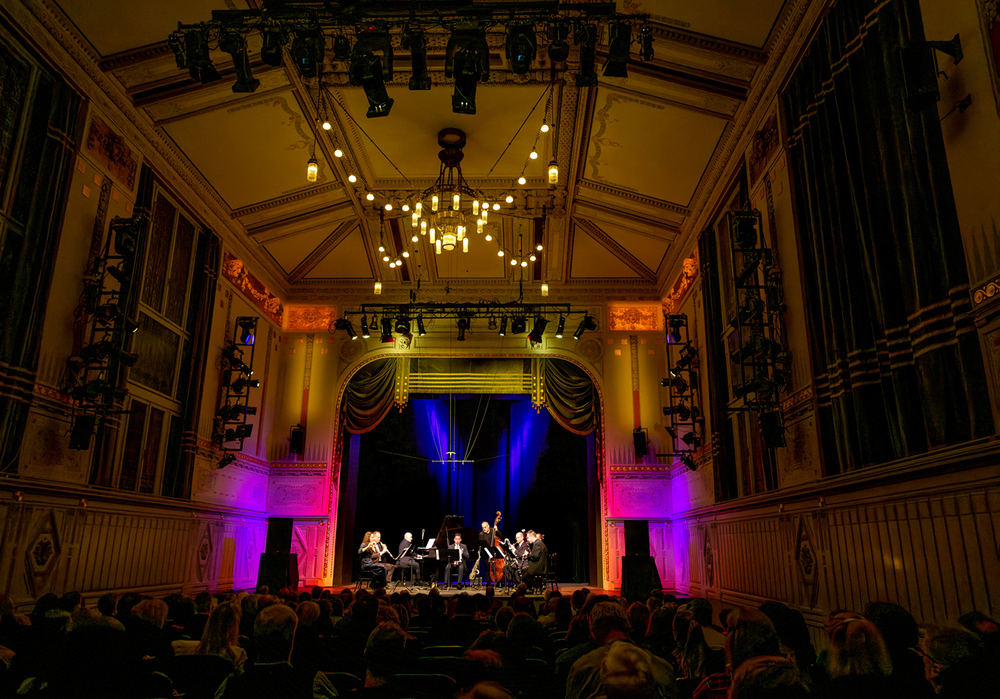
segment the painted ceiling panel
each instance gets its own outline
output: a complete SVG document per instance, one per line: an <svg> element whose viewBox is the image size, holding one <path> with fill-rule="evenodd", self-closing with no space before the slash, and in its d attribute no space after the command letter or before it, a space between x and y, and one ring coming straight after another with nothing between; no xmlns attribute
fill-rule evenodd
<svg viewBox="0 0 1000 699"><path fill-rule="evenodd" d="M94 46L103 57L135 48L165 41L170 33L176 30L179 21L185 24L194 24L211 19L211 10L248 9L247 1L207 0L173 0L166 2L159 0L57 0L60 7Z"/></svg>
<svg viewBox="0 0 1000 699"><path fill-rule="evenodd" d="M318 246L331 235L336 226L324 225L311 228L298 233L269 241L264 246L286 273L290 273Z"/></svg>
<svg viewBox="0 0 1000 699"><path fill-rule="evenodd" d="M590 180L684 206L688 205L727 124L724 119L708 116L702 113L601 87L598 94L595 114L590 135L585 175Z"/></svg>
<svg viewBox="0 0 1000 699"><path fill-rule="evenodd" d="M578 225L574 229L572 259L570 277L574 279L620 278L636 278L640 275Z"/></svg>
<svg viewBox="0 0 1000 699"><path fill-rule="evenodd" d="M313 135L292 93L286 92L230 107L201 113L166 125L164 129L219 193L233 210L305 189L310 186L305 177ZM316 152L320 167L316 185L325 184L332 176L320 152Z"/></svg>
<svg viewBox="0 0 1000 699"><path fill-rule="evenodd" d="M760 48L764 45L785 0L757 0L753 3L730 0L618 0L619 10L625 12L648 13L655 22Z"/></svg>
<svg viewBox="0 0 1000 699"><path fill-rule="evenodd" d="M657 270L669 246L669 241L633 231L624 227L602 222L596 225L611 238L654 272Z"/></svg>
<svg viewBox="0 0 1000 699"><path fill-rule="evenodd" d="M319 262L316 266L305 275L305 279L373 279L374 275L367 255L363 238L360 228L355 228Z"/></svg>

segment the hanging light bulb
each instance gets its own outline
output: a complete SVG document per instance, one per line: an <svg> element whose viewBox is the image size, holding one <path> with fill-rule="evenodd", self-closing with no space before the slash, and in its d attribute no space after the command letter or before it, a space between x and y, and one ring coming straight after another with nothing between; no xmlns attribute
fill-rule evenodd
<svg viewBox="0 0 1000 699"><path fill-rule="evenodd" d="M388 254L384 254L382 258L383 262L389 262L390 260L390 256L389 258Z"/></svg>
<svg viewBox="0 0 1000 699"><path fill-rule="evenodd" d="M500 204L498 203L494 203L492 208L495 210L499 210L500 208Z"/></svg>
<svg viewBox="0 0 1000 699"><path fill-rule="evenodd" d="M411 241L415 243L419 241L419 236L415 234L411 236Z"/></svg>
<svg viewBox="0 0 1000 699"><path fill-rule="evenodd" d="M307 164L307 180L310 182L316 182L318 174L318 162L315 157L311 157Z"/></svg>
<svg viewBox="0 0 1000 699"><path fill-rule="evenodd" d="M396 264L393 260L392 262L389 263L389 265L390 269L395 268Z"/></svg>
<svg viewBox="0 0 1000 699"><path fill-rule="evenodd" d="M392 211L393 207L392 203L388 202L384 205L384 209L387 211Z"/></svg>
<svg viewBox="0 0 1000 699"><path fill-rule="evenodd" d="M541 288L541 295L546 298L549 294L549 287L547 283L542 283Z"/></svg>
<svg viewBox="0 0 1000 699"><path fill-rule="evenodd" d="M414 211L417 216L421 216L422 214L422 202L418 201L417 201L414 206Z"/></svg>
<svg viewBox="0 0 1000 699"><path fill-rule="evenodd" d="M378 249L380 253L384 253L385 252L385 248L383 244L380 244Z"/></svg>
<svg viewBox="0 0 1000 699"><path fill-rule="evenodd" d="M543 122L543 123L540 128L541 133L546 133L550 130L550 126L546 123Z"/></svg>
<svg viewBox="0 0 1000 699"><path fill-rule="evenodd" d="M480 217L484 224L488 222L488 208L484 207L481 212Z"/></svg>
<svg viewBox="0 0 1000 699"><path fill-rule="evenodd" d="M464 238L462 242L462 252L467 253L469 249L469 240L468 238Z"/></svg>
<svg viewBox="0 0 1000 699"><path fill-rule="evenodd" d="M503 257L504 255L504 251L501 249L500 251L499 249L497 254L499 257Z"/></svg>
<svg viewBox="0 0 1000 699"><path fill-rule="evenodd" d="M492 235L489 233L487 233L485 237L485 240L488 242L492 240Z"/></svg>
<svg viewBox="0 0 1000 699"><path fill-rule="evenodd" d="M402 257L404 258L408 258L410 255L410 253L406 250L405 249L402 253Z"/></svg>
<svg viewBox="0 0 1000 699"><path fill-rule="evenodd" d="M514 197L510 194L508 194L505 199L505 200L508 204L513 203L514 199Z"/></svg>
<svg viewBox="0 0 1000 699"><path fill-rule="evenodd" d="M438 239L435 243L435 250L436 254L440 255L442 251L442 241Z"/></svg>
<svg viewBox="0 0 1000 699"><path fill-rule="evenodd" d="M324 119L322 123L322 128L327 131L331 130L332 126L328 119Z"/></svg>
<svg viewBox="0 0 1000 699"><path fill-rule="evenodd" d="M401 209L405 212L409 212L411 207L410 206L408 202L407 202L402 205Z"/></svg>
<svg viewBox="0 0 1000 699"><path fill-rule="evenodd" d="M520 263L521 267L526 267L528 263L526 260L522 260Z"/></svg>
<svg viewBox="0 0 1000 699"><path fill-rule="evenodd" d="M462 241L464 238L465 230L464 226L460 224L456 228L457 236L457 240Z"/></svg>
<svg viewBox="0 0 1000 699"><path fill-rule="evenodd" d="M516 258L512 258L510 262L511 266L517 266L517 262Z"/></svg>
<svg viewBox="0 0 1000 699"><path fill-rule="evenodd" d="M534 148L529 155L530 160L534 160L538 158L538 154L536 150Z"/></svg>
<svg viewBox="0 0 1000 699"><path fill-rule="evenodd" d="M518 184L523 185L527 184L526 183L526 179L523 175L518 178Z"/></svg>
<svg viewBox="0 0 1000 699"><path fill-rule="evenodd" d="M536 250L538 251L542 251L543 249L542 243L541 245L540 243L536 245Z"/></svg>
<svg viewBox="0 0 1000 699"><path fill-rule="evenodd" d="M370 192L366 194L366 199L369 201L373 201L374 199L375 198L373 193Z"/></svg>
<svg viewBox="0 0 1000 699"><path fill-rule="evenodd" d="M357 177L353 174L349 174L348 179L349 183L354 183L357 181Z"/></svg>
<svg viewBox="0 0 1000 699"><path fill-rule="evenodd" d="M437 212L439 203L438 194L433 194L431 200L431 208L432 212Z"/></svg>
<svg viewBox="0 0 1000 699"><path fill-rule="evenodd" d="M427 222L425 219L421 219L423 220L420 220L420 234L422 235L426 235L428 226L427 227Z"/></svg>
<svg viewBox="0 0 1000 699"><path fill-rule="evenodd" d="M460 207L460 194L454 193L452 200L452 209L457 211Z"/></svg>
<svg viewBox="0 0 1000 699"><path fill-rule="evenodd" d="M481 218L476 221L477 227L477 231L478 235L483 233L483 228L484 224L482 219Z"/></svg>
<svg viewBox="0 0 1000 699"><path fill-rule="evenodd" d="M429 240L431 244L435 244L436 242L436 230L435 226L430 228L429 236Z"/></svg>
<svg viewBox="0 0 1000 699"><path fill-rule="evenodd" d="M479 215L479 211L480 203L478 200L474 200L472 205L472 209L473 215L477 216Z"/></svg>
<svg viewBox="0 0 1000 699"><path fill-rule="evenodd" d="M339 147L335 147L334 153L335 157L340 158L343 156L343 151Z"/></svg>
<svg viewBox="0 0 1000 699"><path fill-rule="evenodd" d="M550 162L548 168L548 182L550 185L554 185L558 184L559 173L557 164L554 158Z"/></svg>
<svg viewBox="0 0 1000 699"><path fill-rule="evenodd" d="M382 292L382 284L379 280L374 283L374 293L379 296Z"/></svg>
<svg viewBox="0 0 1000 699"><path fill-rule="evenodd" d="M395 259L395 263L397 267L401 267L403 263L402 264L402 260L398 257Z"/></svg>
<svg viewBox="0 0 1000 699"><path fill-rule="evenodd" d="M529 260L532 262L535 262L537 258L536 257L533 253L529 256Z"/></svg>
<svg viewBox="0 0 1000 699"><path fill-rule="evenodd" d="M411 223L412 227L416 228L419 224L419 216L420 215L415 212L413 212L411 216Z"/></svg>

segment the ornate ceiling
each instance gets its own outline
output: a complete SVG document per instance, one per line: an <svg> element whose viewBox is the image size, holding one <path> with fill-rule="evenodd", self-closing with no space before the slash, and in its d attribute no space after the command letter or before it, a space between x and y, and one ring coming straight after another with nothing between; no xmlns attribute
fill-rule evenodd
<svg viewBox="0 0 1000 699"><path fill-rule="evenodd" d="M303 301L370 292L374 281L382 280L387 295L407 294L419 280L422 291L458 290L494 299L517 293L516 273L496 255L496 245L474 235L470 251L433 255L433 247L411 242L409 218L384 220L379 206L387 192L403 197L428 186L438 174L437 132L455 126L468 134L463 169L467 180L491 196L514 195L490 221L509 250L536 236L535 219L542 217L543 255L525 273L534 286L546 280L554 296L580 289L651 298L662 295L693 243L693 215L702 209L712 178L733 154L723 147L746 108L792 0L618 0L620 11L651 15L655 59L642 63L633 52L628 78L600 78L598 87L577 89L578 50L574 47L564 68L554 70L542 46L531 73L516 76L508 70L502 27L489 35L491 78L478 86L476 116L451 113L452 80L444 78L445 32L428 31L428 69L434 86L428 91L409 91L410 53L396 48L394 79L386 86L395 103L388 118L367 119L365 92L348 84L347 65L327 50L323 90L333 128L326 132L317 124L317 85L303 81L287 55L283 66L271 67L260 61L260 37L248 36L251 68L261 84L254 93L234 94L231 56L215 49L210 56L224 79L203 86L178 67L165 39L180 21L188 24L210 19L211 10L256 8L258 0L101 0L41 0L59 14L158 134L186 159L204 194L230 215L256 265L285 299ZM402 268L390 269L377 250L381 242L392 252L411 252ZM559 185L548 186L545 167L552 157L560 167ZM320 165L316 183L306 181L306 163L313 151ZM552 131L539 134L549 104ZM598 45L598 75L608 47ZM538 160L526 161L537 137ZM371 189L380 194L373 205L364 198ZM514 183L523 168L527 185ZM343 148L344 158L333 157L335 147Z"/></svg>

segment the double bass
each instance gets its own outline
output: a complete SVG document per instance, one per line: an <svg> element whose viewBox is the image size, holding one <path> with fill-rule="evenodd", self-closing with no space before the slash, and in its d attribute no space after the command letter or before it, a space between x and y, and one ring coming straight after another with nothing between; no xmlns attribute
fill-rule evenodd
<svg viewBox="0 0 1000 699"><path fill-rule="evenodd" d="M504 578L504 569L505 561L501 556L497 556L491 559L490 565L493 582L498 583L503 582ZM497 548L502 547L502 542L498 536L496 531L498 524L501 519L501 512L497 511L495 520L493 524L492 531L493 536L492 545Z"/></svg>

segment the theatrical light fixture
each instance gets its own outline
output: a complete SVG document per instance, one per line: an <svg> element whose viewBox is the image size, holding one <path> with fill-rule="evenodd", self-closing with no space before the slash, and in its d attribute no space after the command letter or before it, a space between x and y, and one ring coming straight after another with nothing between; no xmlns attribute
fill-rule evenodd
<svg viewBox="0 0 1000 699"><path fill-rule="evenodd" d="M575 32L575 41L580 48L580 66L576 78L576 87L589 87L596 86L598 82L595 65L596 61L596 49L598 34L598 29L594 24L579 24Z"/></svg>
<svg viewBox="0 0 1000 699"><path fill-rule="evenodd" d="M534 26L530 24L520 24L516 25L509 25L507 29L506 46L506 55L512 72L523 75L529 71L536 55L537 43Z"/></svg>
<svg viewBox="0 0 1000 699"><path fill-rule="evenodd" d="M541 343L543 333L549 321L540 315L535 320L532 330L528 337L531 342L537 343Z"/></svg>
<svg viewBox="0 0 1000 699"><path fill-rule="evenodd" d="M682 376L677 376L670 379L670 384L674 391L679 395L683 395L688 390L689 386L688 382Z"/></svg>
<svg viewBox="0 0 1000 699"><path fill-rule="evenodd" d="M236 324L240 330L239 336L242 344L247 345L254 345L257 317L237 317Z"/></svg>
<svg viewBox="0 0 1000 699"><path fill-rule="evenodd" d="M259 87L260 81L252 76L245 38L240 34L234 31L226 31L219 37L219 48L231 55L237 79L232 88L233 93L252 93Z"/></svg>
<svg viewBox="0 0 1000 699"><path fill-rule="evenodd" d="M393 328L392 319L385 316L383 316L381 320L381 343L390 343L394 341L392 333Z"/></svg>
<svg viewBox="0 0 1000 699"><path fill-rule="evenodd" d="M643 24L640 29L640 60L647 61L654 59L652 28L649 24Z"/></svg>
<svg viewBox="0 0 1000 699"><path fill-rule="evenodd" d="M209 31L206 27L199 30L189 31L183 35L184 39L184 54L183 65L181 57L177 56L179 67L187 68L192 79L204 84L218 80L222 77L214 67L209 56ZM176 56L178 48L173 48Z"/></svg>
<svg viewBox="0 0 1000 699"><path fill-rule="evenodd" d="M603 71L604 77L619 77L624 78L628 77L627 64L629 56L631 40L631 25L627 22L617 22L609 25L610 35L610 41L608 55Z"/></svg>
<svg viewBox="0 0 1000 699"><path fill-rule="evenodd" d="M668 339L671 343L676 344L680 343L682 340L681 328L686 327L686 317L682 315L673 315L667 317L668 331Z"/></svg>
<svg viewBox="0 0 1000 699"><path fill-rule="evenodd" d="M341 61L348 60L351 52L351 47L350 40L342 34L335 37L333 43L334 58Z"/></svg>
<svg viewBox="0 0 1000 699"><path fill-rule="evenodd" d="M445 77L454 78L455 84L452 99L453 112L463 114L476 114L476 91L478 83L489 79L489 49L483 32L479 30L457 29L452 32L447 45L445 63Z"/></svg>
<svg viewBox="0 0 1000 699"><path fill-rule="evenodd" d="M370 333L369 328L367 317L364 315L362 315L361 319L362 337L366 338L366 339L370 337Z"/></svg>
<svg viewBox="0 0 1000 699"><path fill-rule="evenodd" d="M368 118L388 116L394 102L388 95L385 85L384 73L388 72L391 80L391 68L383 69L382 61L370 51L357 51L357 44L351 58L350 83L356 86L362 86L369 103L369 107L366 114Z"/></svg>
<svg viewBox="0 0 1000 699"><path fill-rule="evenodd" d="M282 48L286 42L286 32L280 27L272 27L262 31L263 45L260 53L261 59L265 64L273 67L277 67L281 66L283 61Z"/></svg>
<svg viewBox="0 0 1000 699"><path fill-rule="evenodd" d="M425 336L426 332L422 316L418 316L417 320L418 336Z"/></svg>
<svg viewBox="0 0 1000 699"><path fill-rule="evenodd" d="M695 448L701 446L701 439L699 435L694 431L690 431L680 438L681 440L690 447Z"/></svg>
<svg viewBox="0 0 1000 699"><path fill-rule="evenodd" d="M687 467L691 471L696 471L698 467L696 463L691 456L687 454L682 454L680 458L681 463Z"/></svg>
<svg viewBox="0 0 1000 699"><path fill-rule="evenodd" d="M498 332L499 336L504 337L507 331L507 326L508 320L506 315L501 316L499 331Z"/></svg>
<svg viewBox="0 0 1000 699"><path fill-rule="evenodd" d="M596 331L597 327L596 323L592 317L587 313L579 325L573 336L575 340L579 340L585 331Z"/></svg>
<svg viewBox="0 0 1000 699"><path fill-rule="evenodd" d="M523 316L516 316L512 318L511 325L511 330L513 334L520 334L525 332L526 328L526 318Z"/></svg>
<svg viewBox="0 0 1000 699"><path fill-rule="evenodd" d="M223 456L217 463L217 469L222 469L234 462L236 459L235 455L231 452L226 452Z"/></svg>
<svg viewBox="0 0 1000 699"><path fill-rule="evenodd" d="M411 321L409 317L402 317L397 318L395 324L395 332L401 334L409 332L411 328Z"/></svg>
<svg viewBox="0 0 1000 699"><path fill-rule="evenodd" d="M563 336L565 324L565 316L560 315L555 336L558 338L562 338Z"/></svg>
<svg viewBox="0 0 1000 699"><path fill-rule="evenodd" d="M465 341L465 332L469 329L471 325L470 318L465 316L460 315L457 321L458 332L457 341Z"/></svg>
<svg viewBox="0 0 1000 699"><path fill-rule="evenodd" d="M240 394L246 389L251 388L259 388L260 382L257 380L248 379L244 377L241 377L230 385L230 388L233 393Z"/></svg>
<svg viewBox="0 0 1000 699"><path fill-rule="evenodd" d="M424 32L408 25L403 28L400 45L403 50L410 50L411 58L411 75L408 86L408 90L429 90L431 86L431 81L427 71L426 37Z"/></svg>
<svg viewBox="0 0 1000 699"><path fill-rule="evenodd" d="M322 66L325 54L325 38L319 27L315 26L296 30L291 47L292 58L304 78L312 78L317 76L318 67Z"/></svg>
<svg viewBox="0 0 1000 699"><path fill-rule="evenodd" d="M568 42L570 27L569 23L552 24L553 38L548 48L548 56L550 61L557 62L562 62L568 59L570 48ZM543 124L542 131L544 132L548 130L547 125Z"/></svg>

